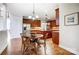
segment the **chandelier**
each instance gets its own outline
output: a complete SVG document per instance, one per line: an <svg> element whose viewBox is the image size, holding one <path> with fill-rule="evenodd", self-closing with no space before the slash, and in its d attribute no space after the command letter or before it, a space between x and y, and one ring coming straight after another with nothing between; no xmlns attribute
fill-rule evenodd
<svg viewBox="0 0 79 59"><path fill-rule="evenodd" d="M39 18L38 15L35 15L35 4L33 2L33 7L32 16L28 16L29 19L33 19L34 20Z"/></svg>

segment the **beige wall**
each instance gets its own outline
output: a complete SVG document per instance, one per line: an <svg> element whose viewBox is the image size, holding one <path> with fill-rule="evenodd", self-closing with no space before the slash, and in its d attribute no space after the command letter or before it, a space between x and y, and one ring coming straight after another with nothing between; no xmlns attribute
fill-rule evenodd
<svg viewBox="0 0 79 59"><path fill-rule="evenodd" d="M75 12L79 12L79 4L75 3L77 4L60 4L60 46L64 48L64 49L68 49L67 50L72 52L76 54L79 54L79 25L68 26L64 26L64 15L70 14Z"/></svg>

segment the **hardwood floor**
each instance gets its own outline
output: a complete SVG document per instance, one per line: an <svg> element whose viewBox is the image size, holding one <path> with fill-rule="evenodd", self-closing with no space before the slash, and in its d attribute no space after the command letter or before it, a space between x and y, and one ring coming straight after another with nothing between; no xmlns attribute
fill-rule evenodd
<svg viewBox="0 0 79 59"><path fill-rule="evenodd" d="M19 38L14 38L16 39L11 39L10 45L8 45L8 47L3 51L2 55L22 55L21 46L22 42L21 44L21 39ZM46 42L46 55L74 55L74 54L67 51L59 47L55 44L54 45L51 38L49 39L47 39ZM44 50L44 46L42 44L38 51L38 55L45 55Z"/></svg>

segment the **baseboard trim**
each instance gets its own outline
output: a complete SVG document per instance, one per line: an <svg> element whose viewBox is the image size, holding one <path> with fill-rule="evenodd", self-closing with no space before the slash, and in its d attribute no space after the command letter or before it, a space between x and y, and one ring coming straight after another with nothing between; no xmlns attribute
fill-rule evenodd
<svg viewBox="0 0 79 59"><path fill-rule="evenodd" d="M70 48L65 47L65 46L60 45L58 46L74 54L79 55L79 52L76 51Z"/></svg>

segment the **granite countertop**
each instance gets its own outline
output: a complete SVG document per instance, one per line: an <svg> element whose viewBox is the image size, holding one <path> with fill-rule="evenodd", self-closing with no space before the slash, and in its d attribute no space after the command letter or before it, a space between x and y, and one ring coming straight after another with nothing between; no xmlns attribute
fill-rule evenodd
<svg viewBox="0 0 79 59"><path fill-rule="evenodd" d="M52 30L55 31L59 31L59 27L53 27Z"/></svg>
<svg viewBox="0 0 79 59"><path fill-rule="evenodd" d="M31 30L41 30L41 27L32 27Z"/></svg>

